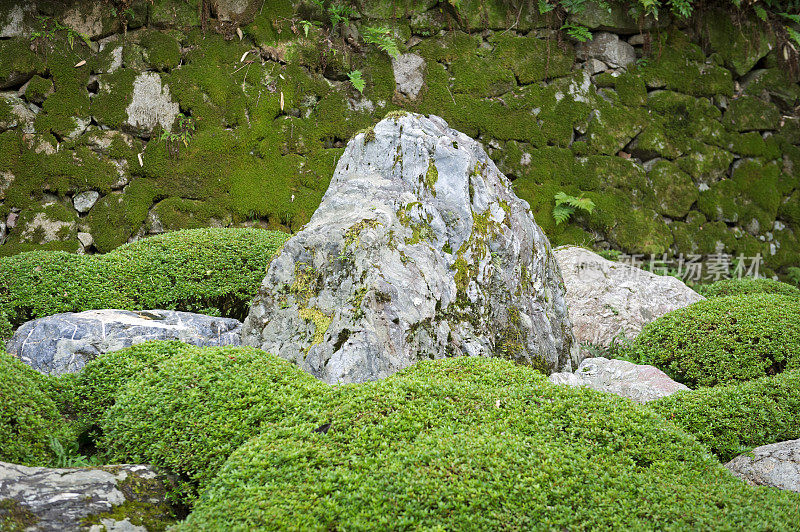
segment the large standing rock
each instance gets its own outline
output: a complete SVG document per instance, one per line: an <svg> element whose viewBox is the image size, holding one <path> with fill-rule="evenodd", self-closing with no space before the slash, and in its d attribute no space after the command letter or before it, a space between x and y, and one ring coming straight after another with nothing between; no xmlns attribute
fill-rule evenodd
<svg viewBox="0 0 800 532"><path fill-rule="evenodd" d="M620 39L618 35L606 32L600 32L595 34L592 40L579 44L576 50L578 56L587 59L593 58L604 62L604 63L613 67L626 67L636 61L636 56L635 49L628 43Z"/></svg>
<svg viewBox="0 0 800 532"><path fill-rule="evenodd" d="M800 492L800 439L795 439L754 448L750 453L739 455L725 465L732 473L751 485L770 486L791 491Z"/></svg>
<svg viewBox="0 0 800 532"><path fill-rule="evenodd" d="M461 355L505 357L552 371L577 365L578 349L571 332L559 270L546 237L534 221L527 203L515 196L506 177L500 173L479 143L448 127L441 118L396 113L350 141L338 163L328 191L306 228L288 241L272 263L243 327L243 341L288 359L328 383L360 382L385 377L422 359Z"/></svg>
<svg viewBox="0 0 800 532"><path fill-rule="evenodd" d="M176 483L145 465L120 465L91 468L52 469L24 466L0 462L0 528L4 530L33 532L40 531L102 530L124 532L136 532L150 530L162 530L177 519L167 500L167 491L175 487Z"/></svg>
<svg viewBox="0 0 800 532"><path fill-rule="evenodd" d="M566 298L575 337L581 343L587 342L607 346L622 332L630 339L635 338L646 324L667 313L705 299L674 277L657 275L627 264L609 261L590 251L579 247L570 246L557 248L555 252L566 286Z"/></svg>
<svg viewBox="0 0 800 532"><path fill-rule="evenodd" d="M234 319L215 317L184 312L163 310L131 311L108 309L59 314L30 321L22 325L8 342L5 350L40 372L57 375L79 371L85 364L103 353L115 351L151 340L177 340L199 346L240 345L240 322Z"/></svg>
<svg viewBox="0 0 800 532"><path fill-rule="evenodd" d="M575 373L553 373L549 378L552 383L576 386L586 386L598 391L619 395L640 403L644 403L667 396L682 390L690 390L686 386L673 380L662 371L653 366L635 364L627 361L597 357L583 360Z"/></svg>

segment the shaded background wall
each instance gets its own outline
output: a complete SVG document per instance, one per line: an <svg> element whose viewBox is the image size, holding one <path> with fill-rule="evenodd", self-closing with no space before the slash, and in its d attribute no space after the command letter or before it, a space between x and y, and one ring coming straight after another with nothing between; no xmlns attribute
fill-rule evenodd
<svg viewBox="0 0 800 532"><path fill-rule="evenodd" d="M590 3L583 12L564 21L556 11L540 16L534 1L461 0L459 7L433 0L356 0L340 23L330 17L331 2L276 0L166 0L119 2L0 2L0 256L39 248L99 253L147 235L187 227L255 225L295 232L310 218L326 189L337 160L350 136L396 109L441 115L453 127L481 140L555 244L574 243L631 253L764 255L768 274L788 275L800 260L800 89L776 33L758 19L711 8L699 9L689 21L631 19L624 6L612 5L609 12ZM568 223L556 225L552 215L556 192L591 198L597 206L592 214L577 212ZM363 37L377 27L387 28L402 54L397 60ZM558 30L566 21L590 28L595 39L583 44ZM358 70L366 84L360 94L348 76Z"/></svg>

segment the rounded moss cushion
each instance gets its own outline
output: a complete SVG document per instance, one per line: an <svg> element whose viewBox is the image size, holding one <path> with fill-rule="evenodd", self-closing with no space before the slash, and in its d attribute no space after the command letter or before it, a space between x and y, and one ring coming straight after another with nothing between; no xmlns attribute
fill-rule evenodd
<svg viewBox="0 0 800 532"><path fill-rule="evenodd" d="M210 480L227 457L249 438L271 428L278 421L300 424L324 399L330 387L285 360L256 349L238 347L204 348L188 347L176 350L172 344L158 344L171 355L153 364L127 383L116 396L114 404L100 421L103 437L99 446L114 460L126 463L146 463L164 467L190 480L185 495L193 496L193 488Z"/></svg>
<svg viewBox="0 0 800 532"><path fill-rule="evenodd" d="M62 444L69 440L69 431L50 392L49 378L38 373L14 357L0 351L0 461L31 466L50 466L56 458L51 438Z"/></svg>
<svg viewBox="0 0 800 532"><path fill-rule="evenodd" d="M729 279L718 281L709 285L702 285L697 287L697 291L702 295L708 298L741 295L759 294L759 293L791 296L800 298L800 289L789 284L770 279L756 279L745 278L741 279Z"/></svg>
<svg viewBox="0 0 800 532"><path fill-rule="evenodd" d="M288 419L277 423L233 453L178 531L262 529L345 530L526 530L791 528L796 517L798 495L751 488L729 474L695 439L650 411L625 399L585 389L554 386L534 370L497 359L465 357L420 363L386 380L337 388L327 407L309 420Z"/></svg>
<svg viewBox="0 0 800 532"><path fill-rule="evenodd" d="M764 377L750 381L680 393L656 400L648 404L666 419L675 422L697 437L700 442L707 445L724 463L746 450L763 445L800 438L800 371L788 371L772 377Z"/></svg>
<svg viewBox="0 0 800 532"><path fill-rule="evenodd" d="M744 381L768 375L775 375L785 370L800 367L800 299L780 295L755 294L744 296L733 296L712 298L669 313L645 326L633 344L631 356L641 363L654 365L667 373L674 379L690 387L709 386L737 381Z"/></svg>

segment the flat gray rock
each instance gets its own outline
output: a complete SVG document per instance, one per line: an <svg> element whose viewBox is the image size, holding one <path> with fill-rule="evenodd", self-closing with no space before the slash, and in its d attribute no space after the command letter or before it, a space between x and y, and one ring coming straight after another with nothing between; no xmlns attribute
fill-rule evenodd
<svg viewBox="0 0 800 532"><path fill-rule="evenodd" d="M597 59L612 67L626 67L636 61L636 55L635 50L632 45L625 41L620 39L618 35L606 32L599 32L594 35L593 39L579 44L576 48L577 55L584 59Z"/></svg>
<svg viewBox="0 0 800 532"><path fill-rule="evenodd" d="M241 324L238 320L176 311L160 310L132 311L105 309L55 315L30 321L22 325L7 343L6 350L39 372L56 375L77 372L87 363L103 353L115 351L141 343L154 340L176 340L199 346L240 345L240 330Z"/></svg>
<svg viewBox="0 0 800 532"><path fill-rule="evenodd" d="M406 53L392 59L392 63L396 87L396 94L401 96L410 100L415 100L419 94L424 84L425 61L421 56L411 53Z"/></svg>
<svg viewBox="0 0 800 532"><path fill-rule="evenodd" d="M140 519L141 514L147 515L163 528L175 520L175 515L166 498L167 490L174 487L174 483L148 466L140 465L119 465L96 468L78 468L54 469L24 466L0 462L0 525L11 523L10 530L38 531L107 530L143 532L149 530Z"/></svg>
<svg viewBox="0 0 800 532"><path fill-rule="evenodd" d="M671 276L660 276L626 264L607 260L589 250L574 246L558 247L555 252L566 287L566 299L575 336L578 342L608 346L623 332L628 339L634 339L646 324L671 311L688 306L705 298L695 292L678 279Z"/></svg>
<svg viewBox="0 0 800 532"><path fill-rule="evenodd" d="M662 371L651 365L639 365L623 360L609 359L602 357L584 359L574 373L555 373L550 375L549 380L555 384L559 384L575 386L586 386L598 391L615 394L632 400L639 403L644 403L667 396L682 390L690 390L686 386L673 380Z"/></svg>
<svg viewBox="0 0 800 532"><path fill-rule="evenodd" d="M547 238L534 221L527 202L519 199L478 142L448 127L442 118L408 114L393 114L348 143L321 204L306 227L288 241L272 262L243 327L243 342L281 356L328 383L351 383L383 378L422 359L436 359L452 356L499 356L552 371L578 366L579 350L573 336L564 299L562 278Z"/></svg>
<svg viewBox="0 0 800 532"><path fill-rule="evenodd" d="M796 439L762 446L754 449L749 453L740 455L724 465L733 473L750 485L759 486L769 486L800 493L800 439Z"/></svg>

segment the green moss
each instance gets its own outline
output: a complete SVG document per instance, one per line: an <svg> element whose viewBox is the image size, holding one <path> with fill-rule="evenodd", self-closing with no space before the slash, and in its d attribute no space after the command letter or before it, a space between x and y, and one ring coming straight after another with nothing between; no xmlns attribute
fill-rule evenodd
<svg viewBox="0 0 800 532"><path fill-rule="evenodd" d="M501 65L513 72L516 79L521 85L526 85L547 79L562 77L570 74L574 60L574 51L570 45L559 46L547 39L541 39L531 34L525 37L516 37L506 33L492 35L488 40L495 48L489 57L493 64ZM483 77L485 71L475 70L468 75L475 77Z"/></svg>
<svg viewBox="0 0 800 532"><path fill-rule="evenodd" d="M127 122L128 118L127 108L132 100L134 82L138 72L129 68L121 68L111 74L100 74L99 79L100 89L91 104L92 113L101 124L117 129Z"/></svg>
<svg viewBox="0 0 800 532"><path fill-rule="evenodd" d="M739 16L725 10L717 9L708 11L702 15L702 24L708 37L708 41L712 49L720 54L726 65L739 76L743 76L749 72L763 56L775 47L775 37L773 33L765 31L755 18Z"/></svg>
<svg viewBox="0 0 800 532"><path fill-rule="evenodd" d="M95 247L101 252L107 252L127 242L145 222L149 209L160 195L155 184L146 180L135 180L121 193L111 193L98 200L88 215L87 220L94 242Z"/></svg>
<svg viewBox="0 0 800 532"><path fill-rule="evenodd" d="M196 0L154 0L150 9L150 22L159 27L194 27L200 25L200 17L199 2Z"/></svg>
<svg viewBox="0 0 800 532"><path fill-rule="evenodd" d="M698 141L688 140L686 155L674 161L680 169L692 176L693 180L698 183L709 183L715 181L724 177L733 161L734 157L731 153L716 147Z"/></svg>
<svg viewBox="0 0 800 532"><path fill-rule="evenodd" d="M746 226L754 219L758 222L759 226L764 229L770 228L776 217L781 198L778 187L779 168L774 164L765 164L756 160L746 160L736 168L731 178L712 184L710 189L699 194L698 207L709 219L736 222Z"/></svg>
<svg viewBox="0 0 800 532"><path fill-rule="evenodd" d="M654 413L621 398L584 389L554 386L535 370L495 358L459 357L421 363L385 380L338 388L327 404L304 419L286 417L233 453L179 530L254 529L267 522L276 528L329 529L393 529L409 527L455 530L582 528L715 527L793 527L796 515L796 495L775 490L755 490L729 474L695 439ZM650 501L646 512L640 512L643 495Z"/></svg>
<svg viewBox="0 0 800 532"><path fill-rule="evenodd" d="M777 107L773 104L751 96L744 95L731 101L727 110L723 118L723 123L730 129L734 131L767 130L774 130L778 129L781 118L781 114Z"/></svg>
<svg viewBox="0 0 800 532"><path fill-rule="evenodd" d="M657 205L656 210L661 214L675 218L684 218L698 198L698 188L689 176L672 163L661 159L651 169L648 176L652 183L653 191Z"/></svg>
<svg viewBox="0 0 800 532"><path fill-rule="evenodd" d="M599 231L612 243L615 249L623 250L629 253L662 254L669 249L674 239L669 228L660 216L654 210L647 208L637 208L631 201L628 195L615 191L610 191L605 193L587 192L586 196L594 201L596 208L587 221L589 228Z"/></svg>
<svg viewBox="0 0 800 532"><path fill-rule="evenodd" d="M747 382L700 389L693 392L683 392L651 402L648 406L670 421L684 428L725 462L746 450L759 446L800 438L800 425L797 420L800 409L800 371L788 371L779 375L757 379Z"/></svg>
<svg viewBox="0 0 800 532"><path fill-rule="evenodd" d="M222 206L213 202L204 202L172 197L161 201L153 207L151 212L160 222L163 230L169 231L207 227L221 222L231 217Z"/></svg>
<svg viewBox="0 0 800 532"><path fill-rule="evenodd" d="M327 315L314 306L310 308L301 308L298 312L299 316L304 320L312 322L314 326L314 331L312 340L306 351L312 347L321 343L324 341L325 335L332 322L332 315Z"/></svg>
<svg viewBox="0 0 800 532"><path fill-rule="evenodd" d="M41 102L46 98L53 89L53 82L40 76L35 75L30 81L25 91L25 97L28 101Z"/></svg>
<svg viewBox="0 0 800 532"><path fill-rule="evenodd" d="M152 67L160 71L168 71L176 67L180 64L181 57L180 50L180 43L173 37L165 33L157 31L145 31L140 38L140 44L144 50L144 60Z"/></svg>
<svg viewBox="0 0 800 532"><path fill-rule="evenodd" d="M670 313L647 325L634 342L633 354L641 363L652 364L667 372L674 379L690 386L713 386L717 384L748 380L800 367L800 307L796 298L769 294L745 295L713 298Z"/></svg>
<svg viewBox="0 0 800 532"><path fill-rule="evenodd" d="M647 112L643 109L626 108L598 99L595 108L595 117L590 123L587 133L587 142L590 148L602 154L615 155L643 130L648 121Z"/></svg>
<svg viewBox="0 0 800 532"><path fill-rule="evenodd" d="M0 501L0 528L5 532L24 532L30 528L35 526L39 519L26 507L14 499L4 499Z"/></svg>
<svg viewBox="0 0 800 532"><path fill-rule="evenodd" d="M434 197L436 197L436 184L438 181L438 171L435 164L433 160L429 160L429 164L424 180L426 186L428 190L430 190Z"/></svg>
<svg viewBox="0 0 800 532"><path fill-rule="evenodd" d="M40 74L44 74L46 67L38 56L31 51L30 46L30 39L19 37L0 40L0 82L4 83L13 76L16 77L21 74L25 76L35 73Z"/></svg>

